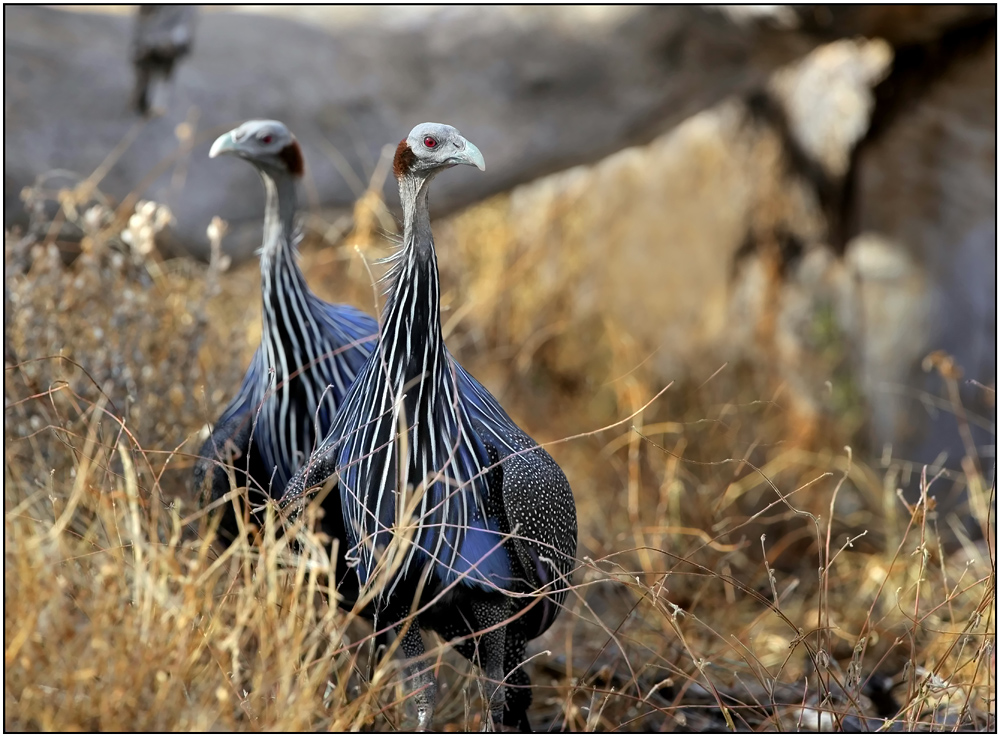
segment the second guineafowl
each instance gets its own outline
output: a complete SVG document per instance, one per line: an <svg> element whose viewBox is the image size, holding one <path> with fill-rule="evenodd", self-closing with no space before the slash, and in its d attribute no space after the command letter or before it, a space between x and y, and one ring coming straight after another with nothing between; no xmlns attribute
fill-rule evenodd
<svg viewBox="0 0 1000 737"><path fill-rule="evenodd" d="M270 497L279 498L289 480L327 433L349 387L371 352L378 329L376 320L352 306L326 303L311 292L296 259L296 186L305 166L299 143L283 123L271 120L253 120L217 138L209 156L235 155L249 162L258 171L266 192L263 242L260 253L262 310L262 339L237 394L227 406L201 450L194 469L193 486L197 493L216 500L231 490L230 471L237 487L247 487L252 505ZM221 528L230 536L237 535L237 522L230 503L226 505Z"/></svg>

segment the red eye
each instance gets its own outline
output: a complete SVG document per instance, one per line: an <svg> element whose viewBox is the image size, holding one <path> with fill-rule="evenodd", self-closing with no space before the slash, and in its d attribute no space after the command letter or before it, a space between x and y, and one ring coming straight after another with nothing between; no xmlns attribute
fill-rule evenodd
<svg viewBox="0 0 1000 737"><path fill-rule="evenodd" d="M266 144L270 144L271 143L273 139L272 135L268 134L267 134L260 139L262 143Z"/></svg>
<svg viewBox="0 0 1000 737"><path fill-rule="evenodd" d="M428 148L433 148L438 145L436 139L430 136L424 138L423 144Z"/></svg>

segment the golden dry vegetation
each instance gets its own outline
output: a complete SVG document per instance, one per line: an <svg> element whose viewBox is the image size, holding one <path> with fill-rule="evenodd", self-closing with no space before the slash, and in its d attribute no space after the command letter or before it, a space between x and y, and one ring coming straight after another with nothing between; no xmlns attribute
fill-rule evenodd
<svg viewBox="0 0 1000 737"><path fill-rule="evenodd" d="M897 480L855 457L847 420L804 430L778 373L752 366L705 365L695 381L666 384L623 320L580 317L565 292L581 271L570 246L581 223L569 195L548 208L530 240L508 226L513 211L525 212L516 194L498 197L438 224L445 330L451 348L563 467L575 490L580 524L579 559L565 613L530 650L536 730L822 729L912 729L995 728L995 492L971 457L960 474L924 475L920 503L907 506L896 492ZM5 240L4 725L7 730L385 730L409 727L398 658L382 659L369 679L371 628L332 605L321 544L297 555L270 524L254 545L238 543L224 552L212 545L212 517L185 495L186 478L203 432L234 391L259 336L258 266L167 260L143 245L135 218L131 246L120 240L127 218L63 191L55 223ZM368 264L388 248L377 232L379 203L370 196L359 203L355 231L339 244L308 240L302 253L308 279L320 296L376 309ZM480 728L481 692L469 665L440 642L433 652L442 688L434 724L450 731ZM965 493L969 503L948 516L935 511L935 495ZM552 244L566 257L553 269Z"/></svg>

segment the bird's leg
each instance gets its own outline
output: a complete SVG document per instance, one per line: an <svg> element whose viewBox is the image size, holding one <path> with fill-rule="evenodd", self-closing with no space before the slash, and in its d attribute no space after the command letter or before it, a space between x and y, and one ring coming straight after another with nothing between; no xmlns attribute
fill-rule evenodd
<svg viewBox="0 0 1000 737"><path fill-rule="evenodd" d="M428 731L431 725L436 699L437 686L435 677L429 665L423 658L425 651L417 618L415 617L410 621L396 626L396 633L400 640L400 648L409 662L406 669L409 690L416 705L418 731Z"/></svg>
<svg viewBox="0 0 1000 737"><path fill-rule="evenodd" d="M505 657L506 625L494 626L506 621L510 615L510 602L505 596L498 599L477 600L472 603L472 611L478 627L482 630L495 626L496 627L479 635L478 640L479 661L483 672L489 706L489 713L483 723L483 731L494 731L503 723L504 709L504 683L505 679L504 666Z"/></svg>

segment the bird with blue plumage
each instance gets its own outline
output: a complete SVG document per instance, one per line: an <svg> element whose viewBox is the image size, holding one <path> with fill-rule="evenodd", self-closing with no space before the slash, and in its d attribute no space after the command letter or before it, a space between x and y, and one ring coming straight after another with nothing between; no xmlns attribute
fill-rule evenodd
<svg viewBox="0 0 1000 737"><path fill-rule="evenodd" d="M482 152L453 127L435 122L417 125L397 147L393 164L403 210L403 239L388 276L389 287L376 346L348 392L325 441L291 481L281 502L294 518L316 489L333 483L346 537L346 559L371 597L365 613L379 626L393 624L401 638L420 729L430 728L437 684L425 662L420 628L435 631L483 668L489 696L489 722L529 729L530 682L522 667L526 642L546 632L565 601L576 549L577 527L575 505L568 481L554 459L515 424L494 397L451 356L441 334L439 277L428 203L430 182L444 170L460 164L486 169Z"/></svg>
<svg viewBox="0 0 1000 737"><path fill-rule="evenodd" d="M311 291L297 261L297 183L304 173L304 158L298 141L282 122L271 120L251 120L219 137L211 147L210 157L233 156L246 160L257 170L266 191L263 240L260 252L262 315L261 340L239 389L214 426L195 463L192 485L197 494L217 502L234 489L246 488L250 507L257 507L267 499L280 497L291 477L328 432L347 391L372 349L378 328L374 319L351 305L326 303ZM220 527L230 539L238 534L239 525L231 503L225 503Z"/></svg>

